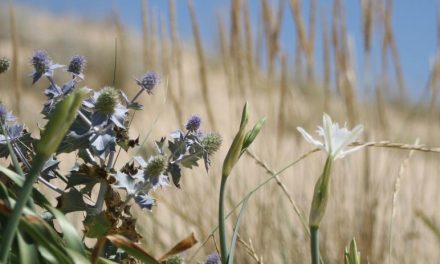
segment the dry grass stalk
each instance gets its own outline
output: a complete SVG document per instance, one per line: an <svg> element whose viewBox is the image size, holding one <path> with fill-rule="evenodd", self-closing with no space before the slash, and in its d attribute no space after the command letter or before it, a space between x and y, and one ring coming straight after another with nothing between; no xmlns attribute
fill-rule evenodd
<svg viewBox="0 0 440 264"><path fill-rule="evenodd" d="M361 0L362 15L362 19L363 37L364 43L363 41L364 59L365 57L364 64L364 86L365 92L371 92L372 90L371 82L372 78L371 71L371 48L372 44L373 26L373 6L374 0Z"/></svg>
<svg viewBox="0 0 440 264"><path fill-rule="evenodd" d="M325 14L323 13L321 17L322 17L322 21L323 47L323 63L324 71L323 69L324 74L323 79L324 101L324 111L327 112L329 111L330 107L331 94L330 89L330 46L328 29L327 24L327 20Z"/></svg>
<svg viewBox="0 0 440 264"><path fill-rule="evenodd" d="M152 68L150 64L150 60L151 56L150 51L150 44L149 42L150 38L149 32L148 13L148 0L143 0L142 3L141 9L142 13L142 18L143 46L142 44L143 52L143 60L144 70L147 70Z"/></svg>
<svg viewBox="0 0 440 264"><path fill-rule="evenodd" d="M300 0L290 0L290 7L293 18L296 26L296 30L297 40L301 49L304 53L306 57L307 67L307 80L309 84L314 80L310 79L313 75L313 58L310 57L310 54L313 54L313 51L308 50L312 46L308 43L308 39L306 31L305 23L301 13L301 5Z"/></svg>
<svg viewBox="0 0 440 264"><path fill-rule="evenodd" d="M245 247L247 252L249 256L251 256L254 261L258 264L263 264L263 260L262 256L258 256L258 255L255 250L251 239L249 237L249 243L248 243L242 239L240 235L237 236L238 242L239 242Z"/></svg>
<svg viewBox="0 0 440 264"><path fill-rule="evenodd" d="M397 197L400 190L400 183L410 159L414 153L414 149L413 149L411 150L410 150L407 156L400 165L398 175L395 181L393 194L392 199L392 204L391 215L389 231L389 248L388 263L392 263L393 245L393 226L394 220L396 213L396 209ZM416 139L415 144L417 146L419 142L419 139Z"/></svg>
<svg viewBox="0 0 440 264"><path fill-rule="evenodd" d="M128 39L126 34L125 29L117 9L113 9L112 13L112 17L113 21L116 31L116 37L115 41L117 41L117 52L115 51L116 58L118 65L126 65L128 56L127 55L127 47L126 40ZM123 87L123 84L126 83L127 76L128 76L126 67L117 67L115 60L115 66L114 64L115 69L114 76L112 76L113 81L112 85L116 87Z"/></svg>
<svg viewBox="0 0 440 264"><path fill-rule="evenodd" d="M163 76L167 76L168 82L168 90L173 107L177 118L178 124L183 125L184 123L183 112L181 106L180 100L178 98L177 92L174 85L174 80L177 78L173 78L171 72L171 68L170 63L171 59L168 35L166 28L166 24L164 19L162 16L161 23L161 30L160 34L161 48L161 55L162 65L163 73L162 71Z"/></svg>
<svg viewBox="0 0 440 264"><path fill-rule="evenodd" d="M253 42L254 42L252 30L250 14L249 9L249 2L250 1L246 0L243 5L242 11L243 15L243 23L245 39L245 46L246 66L250 88L253 89L255 86L256 81L255 78L256 77L254 61L253 54L254 53Z"/></svg>
<svg viewBox="0 0 440 264"><path fill-rule="evenodd" d="M16 22L15 10L11 1L9 5L10 27L10 31L12 43L12 66L13 84L15 97L14 112L20 115L21 109L21 103L22 89L21 85L19 69L18 65L19 61L19 43Z"/></svg>
<svg viewBox="0 0 440 264"><path fill-rule="evenodd" d="M277 139L277 145L280 146L280 145L283 141L284 132L285 128L285 109L287 96L288 83L287 79L288 69L287 60L287 56L288 55L284 54L281 57L281 70L280 87L279 104L278 114Z"/></svg>
<svg viewBox="0 0 440 264"><path fill-rule="evenodd" d="M431 91L431 95L429 107L431 116L433 119L436 118L437 109L438 97L438 88L440 77L440 8L437 13L437 50L436 52L434 64L430 74L429 87Z"/></svg>
<svg viewBox="0 0 440 264"><path fill-rule="evenodd" d="M185 102L185 94L184 77L182 63L182 50L177 30L177 24L176 5L175 0L169 0L169 20L171 35L172 42L173 58L177 73L177 80L179 92L179 95L181 103Z"/></svg>
<svg viewBox="0 0 440 264"><path fill-rule="evenodd" d="M233 76L235 80L234 85L241 95L245 95L245 88L243 80L243 73L244 69L243 60L244 56L242 48L241 32L240 27L240 23L242 0L231 0L231 8L230 17L231 21L230 36L230 46L229 44L232 66Z"/></svg>
<svg viewBox="0 0 440 264"><path fill-rule="evenodd" d="M281 30L281 26L284 13L285 1L281 0L279 4L277 13L275 14L267 0L261 0L263 23L265 34L268 58L268 77L269 79L273 78L274 74L275 63L276 57L279 51L279 38Z"/></svg>
<svg viewBox="0 0 440 264"><path fill-rule="evenodd" d="M351 124L355 124L357 119L357 112L355 90L355 73L353 69L354 65L353 61L354 55L352 42L350 42L346 28L346 22L343 7L340 0L335 0L333 8L333 37L334 45L333 45L336 63L336 79L339 90L342 95L343 96L349 121Z"/></svg>
<svg viewBox="0 0 440 264"><path fill-rule="evenodd" d="M310 0L310 4L309 27L307 53L308 62L307 65L308 69L307 70L307 79L310 81L314 82L314 72L315 68L314 59L314 49L315 45L316 27L316 15L318 7L317 6L317 0Z"/></svg>
<svg viewBox="0 0 440 264"><path fill-rule="evenodd" d="M157 69L158 65L157 63L158 57L157 53L158 54L157 50L158 50L157 38L159 29L158 25L158 21L157 12L156 13L153 9L153 14L151 22L151 32L149 37L151 38L150 45L150 58L149 56L151 70L152 69Z"/></svg>
<svg viewBox="0 0 440 264"><path fill-rule="evenodd" d="M233 81L230 64L231 66L231 61L229 52L227 39L224 25L224 21L221 15L217 15L217 24L219 36L220 47L220 51L222 60L222 64L225 76L227 80L228 86L228 95L231 99L232 98L233 92Z"/></svg>
<svg viewBox="0 0 440 264"><path fill-rule="evenodd" d="M188 0L188 8L190 13L193 35L196 49L197 57L199 64L199 74L201 87L202 95L204 102L209 121L213 129L216 130L215 120L209 98L208 83L205 59L198 25L196 14L192 0Z"/></svg>
<svg viewBox="0 0 440 264"><path fill-rule="evenodd" d="M399 97L400 103L405 103L406 97L406 91L403 73L400 61L400 57L398 51L397 46L391 24L393 0L387 0L384 4L383 14L384 32L384 43L386 44L386 48L390 48L393 61L398 87Z"/></svg>

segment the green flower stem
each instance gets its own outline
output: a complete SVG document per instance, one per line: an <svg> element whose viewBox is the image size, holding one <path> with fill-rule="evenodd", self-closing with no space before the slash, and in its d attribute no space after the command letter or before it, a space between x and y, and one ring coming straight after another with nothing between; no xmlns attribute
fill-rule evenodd
<svg viewBox="0 0 440 264"><path fill-rule="evenodd" d="M25 205L28 201L31 195L33 189L33 185L37 179L46 161L44 155L36 155L31 170L27 176L26 180L22 188L18 198L11 215L6 225L5 232L2 237L2 242L0 246L0 263L7 263L8 256L19 222L23 209Z"/></svg>
<svg viewBox="0 0 440 264"><path fill-rule="evenodd" d="M219 206L219 230L220 242L221 260L222 264L226 264L228 260L228 253L226 237L225 219L224 214L224 197L225 189L227 178L227 176L223 175L222 177L220 189Z"/></svg>
<svg viewBox="0 0 440 264"><path fill-rule="evenodd" d="M133 98L130 103L131 104L132 104L137 101L135 100L144 92L144 88L140 88L140 89L137 93Z"/></svg>
<svg viewBox="0 0 440 264"><path fill-rule="evenodd" d="M315 227L310 227L311 237L311 254L312 264L318 264L320 263L319 244L319 227L313 226Z"/></svg>

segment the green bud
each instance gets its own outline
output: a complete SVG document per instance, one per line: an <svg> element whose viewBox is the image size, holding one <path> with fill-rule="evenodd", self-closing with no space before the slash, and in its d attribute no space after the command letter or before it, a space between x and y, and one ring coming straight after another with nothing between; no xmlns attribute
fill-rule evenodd
<svg viewBox="0 0 440 264"><path fill-rule="evenodd" d="M162 174L166 167L166 159L164 155L158 155L150 158L147 165L144 170L146 177L153 178L157 177Z"/></svg>
<svg viewBox="0 0 440 264"><path fill-rule="evenodd" d="M183 263L183 262L182 258L178 255L177 255L175 256L174 256L166 260L165 264L179 264Z"/></svg>
<svg viewBox="0 0 440 264"><path fill-rule="evenodd" d="M228 177L232 169L238 160L242 152L241 152L243 147L243 143L246 136L245 128L247 124L248 120L248 113L247 104L246 102L243 109L242 116L240 124L240 128L235 137L227 154L223 163L222 176L223 177Z"/></svg>
<svg viewBox="0 0 440 264"><path fill-rule="evenodd" d="M359 264L361 263L360 252L358 251L355 239L353 238L348 249L347 247L345 250L344 259L344 263L347 264Z"/></svg>
<svg viewBox="0 0 440 264"><path fill-rule="evenodd" d="M115 111L115 107L120 103L119 95L115 88L111 87L106 87L101 90L96 102L95 107L96 111L103 114L111 114Z"/></svg>
<svg viewBox="0 0 440 264"><path fill-rule="evenodd" d="M333 158L329 156L326 161L322 174L319 178L315 186L309 219L309 227L319 227L326 210L330 191L330 178Z"/></svg>
<svg viewBox="0 0 440 264"><path fill-rule="evenodd" d="M10 65L10 61L5 57L0 57L0 74L5 72L9 69Z"/></svg>
<svg viewBox="0 0 440 264"><path fill-rule="evenodd" d="M201 141L201 144L204 149L208 154L209 155L211 155L218 151L222 143L222 137L218 134L213 132L206 135L205 135Z"/></svg>

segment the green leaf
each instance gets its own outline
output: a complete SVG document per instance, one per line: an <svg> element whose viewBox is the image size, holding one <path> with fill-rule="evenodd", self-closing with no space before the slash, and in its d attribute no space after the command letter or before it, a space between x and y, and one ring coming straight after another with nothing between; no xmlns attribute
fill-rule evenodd
<svg viewBox="0 0 440 264"><path fill-rule="evenodd" d="M228 264L232 264L235 262L233 261L236 245L237 240L238 236L238 233L242 217L248 201L251 195L249 194L248 194L243 201L242 207L241 208L235 225L234 228L231 244L228 257Z"/></svg>
<svg viewBox="0 0 440 264"><path fill-rule="evenodd" d="M60 211L50 206L49 206L45 208L52 213L56 218L57 219L63 233L63 237L66 242L68 248L73 250L79 253L84 255L86 252L84 246L80 237L75 228Z"/></svg>
<svg viewBox="0 0 440 264"><path fill-rule="evenodd" d="M44 131L39 142L38 142L36 147L37 151L37 155L40 154L47 158L56 151L71 125L77 116L77 112L83 100L89 92L84 88L82 88L68 96L55 107L54 113L45 127Z"/></svg>
<svg viewBox="0 0 440 264"><path fill-rule="evenodd" d="M252 130L247 133L244 140L242 147L241 154L242 155L245 151L253 142L261 130L266 120L266 118L261 118L255 125Z"/></svg>
<svg viewBox="0 0 440 264"><path fill-rule="evenodd" d="M107 217L104 211L99 214L98 215L88 214L87 215L84 221L83 221L85 229L85 235L90 238L99 238L106 234L109 229L110 229L112 225L110 221Z"/></svg>
<svg viewBox="0 0 440 264"><path fill-rule="evenodd" d="M16 237L17 239L20 263L33 263L37 264L39 263L38 258L38 253L37 249L34 244L28 242L24 239L22 234L20 233L22 232L18 232Z"/></svg>
<svg viewBox="0 0 440 264"><path fill-rule="evenodd" d="M58 209L65 214L72 212L79 211L83 211L92 212L93 208L85 203L83 199L83 195L78 191L75 189L71 189L67 192L57 198L58 203L57 205L57 209Z"/></svg>
<svg viewBox="0 0 440 264"><path fill-rule="evenodd" d="M111 243L117 247L122 249L128 253L130 255L138 259L139 260L148 264L159 264L159 261L143 250L140 246L129 240L123 236L119 235L111 235L107 236L107 238Z"/></svg>
<svg viewBox="0 0 440 264"><path fill-rule="evenodd" d="M243 108L242 113L240 125L240 129L242 129L247 125L249 112L248 111L248 103L246 102Z"/></svg>

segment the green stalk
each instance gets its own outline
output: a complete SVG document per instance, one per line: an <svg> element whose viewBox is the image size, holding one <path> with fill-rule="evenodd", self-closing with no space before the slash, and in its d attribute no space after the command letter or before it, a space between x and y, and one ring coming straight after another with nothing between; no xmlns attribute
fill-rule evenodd
<svg viewBox="0 0 440 264"><path fill-rule="evenodd" d="M227 176L223 175L222 177L220 189L219 206L219 230L220 242L221 260L222 264L226 264L228 260L228 253L226 237L225 219L224 216L224 196L226 184Z"/></svg>
<svg viewBox="0 0 440 264"><path fill-rule="evenodd" d="M319 227L315 227L310 227L311 237L311 254L312 264L318 264L320 263L319 244Z"/></svg>
<svg viewBox="0 0 440 264"><path fill-rule="evenodd" d="M37 179L45 163L45 159L41 156L37 155L34 160L31 170L27 176L26 180L22 188L12 213L7 223L0 248L0 263L7 263L7 260L11 245L15 236L15 233L19 224L19 219L21 216L24 207L27 202L28 201L33 189L33 185Z"/></svg>

